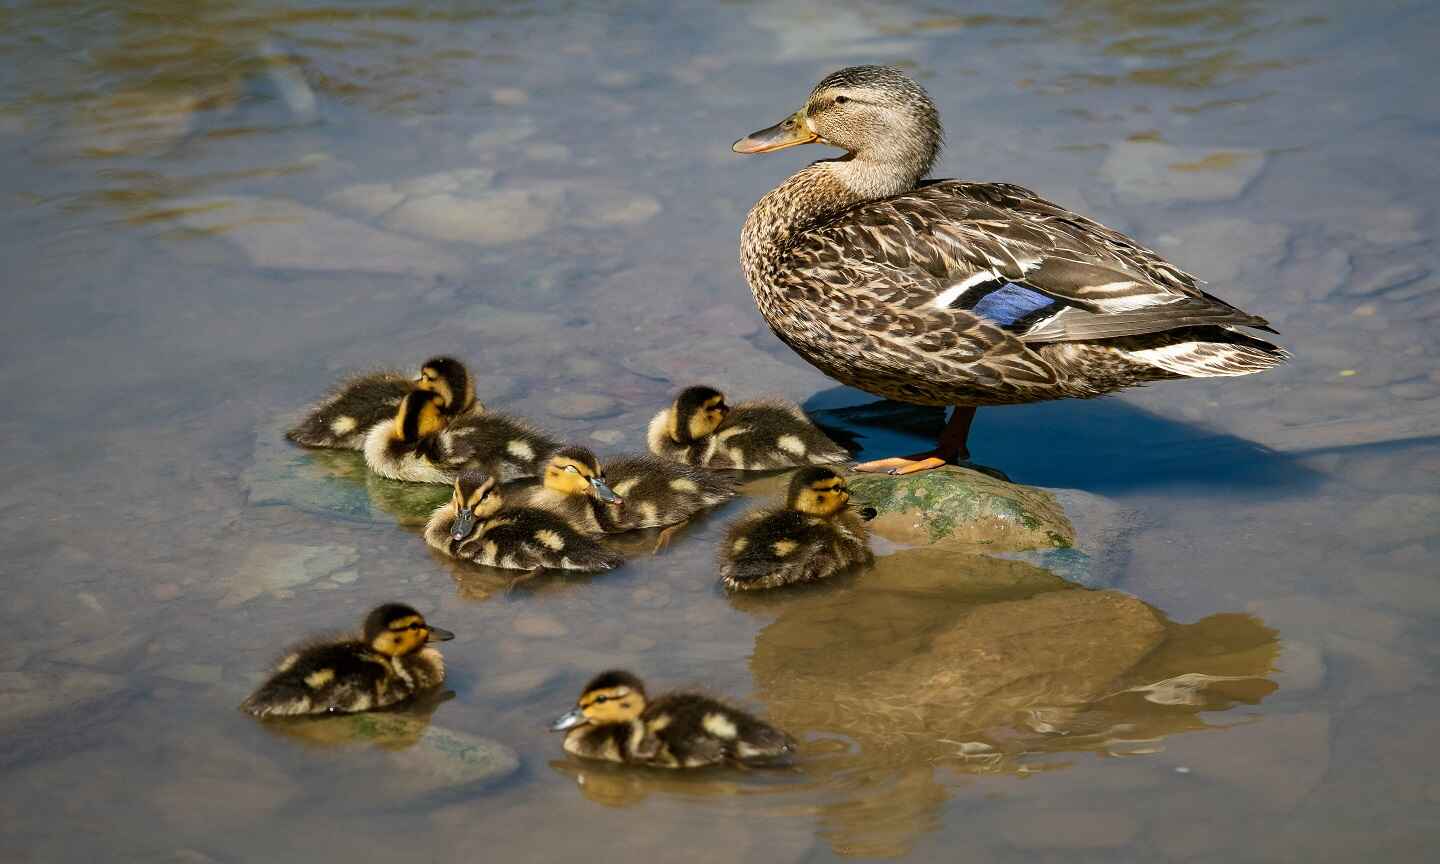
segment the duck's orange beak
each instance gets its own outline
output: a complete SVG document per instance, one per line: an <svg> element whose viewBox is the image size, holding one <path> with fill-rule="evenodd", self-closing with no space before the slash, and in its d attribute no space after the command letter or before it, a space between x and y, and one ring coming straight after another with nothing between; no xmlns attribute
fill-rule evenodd
<svg viewBox="0 0 1440 864"><path fill-rule="evenodd" d="M744 154L768 153L794 146L820 141L820 136L811 130L804 120L803 111L799 111L774 126L757 131L735 142L731 147L734 152Z"/></svg>

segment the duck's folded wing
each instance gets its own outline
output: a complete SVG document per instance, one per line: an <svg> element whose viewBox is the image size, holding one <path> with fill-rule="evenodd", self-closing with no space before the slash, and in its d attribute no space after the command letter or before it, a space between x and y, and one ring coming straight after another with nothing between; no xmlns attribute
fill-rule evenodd
<svg viewBox="0 0 1440 864"><path fill-rule="evenodd" d="M979 319L1029 343L1110 338L1199 325L1247 326L1268 329L1266 320L1246 313L1196 287L1195 279L1129 238L1013 185L937 181L904 195L858 206L793 240L779 282L798 297L847 306L859 322L898 325L899 329L943 329Z"/></svg>

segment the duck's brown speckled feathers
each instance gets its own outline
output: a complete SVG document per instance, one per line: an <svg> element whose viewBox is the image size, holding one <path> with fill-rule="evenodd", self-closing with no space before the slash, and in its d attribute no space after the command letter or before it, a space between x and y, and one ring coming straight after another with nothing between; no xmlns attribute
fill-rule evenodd
<svg viewBox="0 0 1440 864"><path fill-rule="evenodd" d="M934 108L923 89L897 69L854 66L820 82L795 118L810 132L790 135L780 146L819 139L851 151L850 157L811 164L761 199L749 213L742 234L741 263L762 315L776 334L809 362L840 382L883 396L917 404L977 406L1096 396L1159 379L1245 375L1275 366L1289 357L1282 348L1235 328L1269 329L1265 319L1246 313L1199 288L1194 278L1133 240L1015 185L947 180L918 183L932 165L941 140ZM766 152L779 137L773 128L736 144L740 152Z"/></svg>
<svg viewBox="0 0 1440 864"><path fill-rule="evenodd" d="M353 377L340 384L299 422L285 433L287 440L305 447L357 450L363 449L366 434L376 424L393 417L401 400L413 385L413 380L396 371L382 371Z"/></svg>

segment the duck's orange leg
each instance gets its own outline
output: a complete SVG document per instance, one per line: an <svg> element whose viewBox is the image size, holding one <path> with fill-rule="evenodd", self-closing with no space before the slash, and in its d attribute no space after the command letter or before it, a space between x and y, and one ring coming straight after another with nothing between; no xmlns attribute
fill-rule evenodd
<svg viewBox="0 0 1440 864"><path fill-rule="evenodd" d="M969 467L977 467L969 464L968 436L977 408L970 406L956 406L949 420L941 433L933 450L904 457L894 457L857 464L853 470L866 473L887 473L893 475L904 475L933 469L948 464L963 464ZM993 474L999 474L993 469L978 469Z"/></svg>

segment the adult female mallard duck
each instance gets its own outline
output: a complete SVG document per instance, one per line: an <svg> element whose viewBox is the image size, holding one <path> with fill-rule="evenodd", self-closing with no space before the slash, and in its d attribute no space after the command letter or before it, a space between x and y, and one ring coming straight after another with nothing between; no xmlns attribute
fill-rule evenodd
<svg viewBox="0 0 1440 864"><path fill-rule="evenodd" d="M411 389L416 388L436 393L438 413L442 418L449 419L478 407L484 409L475 399L474 381L463 363L451 357L439 356L427 360L422 366L418 377L410 377L395 371L383 371L355 376L342 382L324 399L313 407L300 422L286 432L286 439L305 447L362 450L369 430L376 424L394 415L400 402Z"/></svg>
<svg viewBox="0 0 1440 864"><path fill-rule="evenodd" d="M541 480L524 479L504 485L505 500L513 505L533 506L559 514L576 527L591 534L614 533L681 524L702 510L727 501L735 495L735 483L729 477L645 455L619 456L602 463L590 449L577 446L568 446L555 452L546 463Z"/></svg>
<svg viewBox="0 0 1440 864"><path fill-rule="evenodd" d="M741 265L764 319L781 340L828 376L870 393L912 404L956 406L933 452L866 463L857 470L905 473L968 459L967 439L976 406L1098 396L1156 380L1244 375L1269 369L1289 357L1281 347L1242 332L1240 326L1272 331L1266 322L1202 291L1191 277L1135 241L1013 184L927 180L943 139L936 108L922 87L898 69L858 65L830 74L816 85L800 111L733 144L736 153L764 153L811 142L844 148L846 155L813 163L767 194L750 210L741 233Z"/></svg>
<svg viewBox="0 0 1440 864"><path fill-rule="evenodd" d="M365 618L360 639L319 640L299 646L281 660L270 678L245 700L241 709L257 717L359 712L394 705L443 682L446 669L440 652L427 644L452 639L454 634L429 624L419 612L406 604L388 603L374 608Z"/></svg>
<svg viewBox="0 0 1440 864"><path fill-rule="evenodd" d="M643 683L634 675L619 669L598 674L584 689L575 708L555 721L551 729L566 732L564 751L582 758L665 768L697 768L729 762L744 765L773 765L782 763L794 752L795 742L789 735L742 711L710 697L693 693L671 693L648 700Z"/></svg>
<svg viewBox="0 0 1440 864"><path fill-rule="evenodd" d="M652 454L676 461L715 469L772 470L811 464L831 464L849 461L851 454L820 431L798 406L781 400L749 401L730 406L720 391L708 386L692 386L681 391L671 406L655 415L647 429L647 443Z"/></svg>

